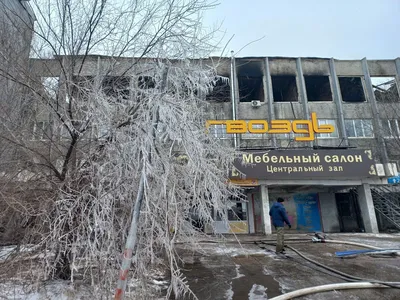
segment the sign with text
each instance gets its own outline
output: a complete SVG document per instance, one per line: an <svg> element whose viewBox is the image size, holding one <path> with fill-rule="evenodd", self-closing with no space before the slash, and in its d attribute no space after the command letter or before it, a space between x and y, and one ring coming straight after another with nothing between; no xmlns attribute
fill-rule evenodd
<svg viewBox="0 0 400 300"><path fill-rule="evenodd" d="M295 120L292 122L289 120L271 120L268 122L265 120L252 120L248 121L242 120L207 120L206 125L207 131L211 125L226 125L226 134L244 134L248 133L253 134L262 134L266 133L271 134L287 134L292 133L301 134L305 136L296 136L293 140L303 142L315 140L315 133L333 133L335 130L334 126L329 124L319 124L316 113L311 113L311 120Z"/></svg>
<svg viewBox="0 0 400 300"><path fill-rule="evenodd" d="M371 150L346 149L342 150L299 150L282 150L256 151L246 152L236 159L234 163L234 168L229 176L233 179L301 179L344 179L376 177L377 174Z"/></svg>

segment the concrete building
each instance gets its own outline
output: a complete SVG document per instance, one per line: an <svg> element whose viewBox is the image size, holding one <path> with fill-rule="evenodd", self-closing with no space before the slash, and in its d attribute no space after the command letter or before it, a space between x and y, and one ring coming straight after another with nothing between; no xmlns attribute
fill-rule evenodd
<svg viewBox="0 0 400 300"><path fill-rule="evenodd" d="M216 214L213 226L206 226L206 230L222 233L269 233L273 231L268 213L271 204L278 197L283 197L294 230L301 232L310 231L341 232L363 231L376 233L379 229L398 228L400 224L400 203L397 190L388 185L388 179L396 181L400 155L399 149L400 143L399 113L400 59L390 60L341 60L317 58L257 57L239 58L211 58L203 60L205 64L217 64L218 75L230 80L219 80L211 94L205 96L210 103L208 130L224 143L229 143L244 153L237 161L236 169L232 170L231 181L244 188L245 199L227 199L228 223L219 220ZM121 58L117 60L99 56L88 56L78 76L90 78L93 74L107 74L109 79L123 72L125 87L130 84L125 68L129 68L133 58ZM31 60L32 71L39 77L59 80L62 76L59 69L60 59L69 59L65 57L57 60ZM136 65L136 71L142 67Z"/></svg>
<svg viewBox="0 0 400 300"><path fill-rule="evenodd" d="M389 224L399 227L400 223L400 203L394 192L387 187L389 177L397 176L399 160L399 130L398 123L400 108L399 96L400 78L400 59L390 60L343 60L312 58L262 57L231 58L229 74L231 85L218 88L226 92L223 98L214 97L215 104L213 120L221 120L209 124L210 131L217 136L230 141L240 150L249 152L241 158L247 165L238 164L232 178L239 185L246 186L247 201L231 202L232 220L229 224L216 224L219 232L269 233L273 230L268 213L271 204L278 196L286 199L285 204L294 229L302 231L349 232L353 231L378 232L378 220L381 228ZM330 132L316 129L319 125L328 129L330 124L334 129ZM220 119L235 120L226 122Z"/></svg>

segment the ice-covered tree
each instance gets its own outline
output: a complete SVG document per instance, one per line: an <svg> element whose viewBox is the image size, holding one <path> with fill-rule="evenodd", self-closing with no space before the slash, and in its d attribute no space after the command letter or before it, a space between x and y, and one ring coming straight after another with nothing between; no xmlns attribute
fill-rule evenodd
<svg viewBox="0 0 400 300"><path fill-rule="evenodd" d="M32 5L36 14L35 38L30 69L18 78L0 66L2 76L22 87L25 92L22 102L31 104L13 112L25 120L15 127L5 114L0 117L3 129L0 137L17 148L18 167L7 172L7 178L13 178L12 174L24 174L19 177L20 186L31 190L26 201L14 197L16 207L23 207L30 229L27 239L45 249L43 262L48 274L58 278L73 280L76 273L90 279L105 298L114 293L121 263L124 262L119 277L124 278L132 261L130 277L142 283L142 293L146 294L145 282L153 267L159 265L166 267L170 271L171 283L167 294L181 295L190 291L180 270L180 262L175 246L177 241L194 246L200 234L192 225L191 218L194 213L205 222L211 222L211 210L217 210L224 219L225 200L239 191L228 182L228 172L234 158L234 149L206 133L205 124L209 112L206 97L217 81L228 79L217 76L216 69L218 62L200 59L214 50L213 32L205 31L201 25L201 13L215 5L205 0L133 1L108 1L32 0ZM124 280L118 284L119 294L124 292Z"/></svg>

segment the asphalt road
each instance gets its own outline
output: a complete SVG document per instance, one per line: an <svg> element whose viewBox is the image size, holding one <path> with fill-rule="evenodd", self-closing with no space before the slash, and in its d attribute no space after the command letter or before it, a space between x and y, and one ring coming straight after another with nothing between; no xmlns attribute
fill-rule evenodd
<svg viewBox="0 0 400 300"><path fill-rule="evenodd" d="M278 295L303 288L326 284L346 282L343 278L339 278L330 272L305 260L292 251L287 249L288 258L274 255L273 246L265 246L269 251L260 248L256 245L251 244L251 240L266 239L273 239L275 235L267 236L241 236L240 239L246 243L241 245L230 243L234 240L229 237L225 244L203 244L203 253L194 253L181 250L185 262L184 271L192 290L200 300L214 300L225 299L229 300L262 299L270 299ZM330 267L354 276L383 281L400 281L400 257L372 257L366 255L343 259L335 256L336 251L364 249L359 247L341 244L326 244L297 241L288 241L287 243L308 257ZM366 289L360 290L333 291L305 296L299 299L400 299L400 289ZM334 239L352 241L385 248L400 248L400 235L338 234L328 236ZM285 235L289 239L312 239L307 235Z"/></svg>

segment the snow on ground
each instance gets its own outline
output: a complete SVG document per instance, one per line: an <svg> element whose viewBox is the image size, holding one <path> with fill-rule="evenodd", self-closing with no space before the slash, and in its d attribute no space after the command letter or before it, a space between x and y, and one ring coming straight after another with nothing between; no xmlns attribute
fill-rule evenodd
<svg viewBox="0 0 400 300"><path fill-rule="evenodd" d="M247 299L252 300L259 300L268 299L267 296L268 295L264 292L267 290L264 286L256 284L253 284L253 285L248 295L250 297Z"/></svg>
<svg viewBox="0 0 400 300"><path fill-rule="evenodd" d="M201 249L199 251L206 255L224 255L233 257L238 256L248 256L255 255L270 256L274 256L264 250L254 246L242 245L234 244L230 245L222 244L210 244L205 245L201 245Z"/></svg>
<svg viewBox="0 0 400 300"><path fill-rule="evenodd" d="M236 272L236 276L233 278L231 279L237 279L245 276L245 275L240 273L239 268L240 270L240 265L236 264L235 263Z"/></svg>
<svg viewBox="0 0 400 300"><path fill-rule="evenodd" d="M224 299L228 300L232 300L233 298L234 293L232 287L232 281L230 284L230 288L226 291L225 296L226 298Z"/></svg>
<svg viewBox="0 0 400 300"><path fill-rule="evenodd" d="M1 297L4 297L4 299L23 300L36 300L49 299L66 300L70 300L74 299L79 300L89 299L90 295L91 294L82 289L77 289L70 284L72 283L65 281L52 281L38 287L30 286L22 284L24 283L12 282L4 283L0 284Z"/></svg>

